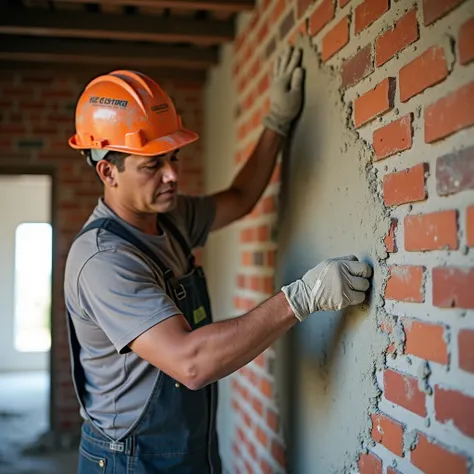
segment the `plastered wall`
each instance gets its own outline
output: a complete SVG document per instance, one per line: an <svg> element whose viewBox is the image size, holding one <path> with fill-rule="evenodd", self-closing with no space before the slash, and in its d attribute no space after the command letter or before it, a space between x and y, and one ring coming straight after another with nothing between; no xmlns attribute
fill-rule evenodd
<svg viewBox="0 0 474 474"><path fill-rule="evenodd" d="M208 135L206 186L224 183L250 154L261 131L260 121L268 109L269 73L276 54L290 40L303 48L306 73L305 106L266 193L252 214L210 242L207 255L214 299L223 310L233 298L233 315L243 314L279 290L280 285L301 275L309 266L329 257L353 253L374 266L373 286L366 304L346 312L314 315L258 358L222 383L227 387L221 405L232 410L224 419L233 421L220 431L228 472L367 473L472 473L474 446L474 374L473 227L474 188L472 115L474 67L474 1L338 0L260 1L254 13L239 18L239 34L231 54L227 49L222 66L213 71L207 92L207 129L233 111L233 129L221 131L218 141L236 145L233 164L226 154L226 167L210 149L212 136ZM234 252L223 266L226 243L238 241L238 264ZM212 98L214 89L225 84L230 94L223 103ZM233 286L219 278L220 270L233 273ZM208 174L218 159L222 173Z"/></svg>

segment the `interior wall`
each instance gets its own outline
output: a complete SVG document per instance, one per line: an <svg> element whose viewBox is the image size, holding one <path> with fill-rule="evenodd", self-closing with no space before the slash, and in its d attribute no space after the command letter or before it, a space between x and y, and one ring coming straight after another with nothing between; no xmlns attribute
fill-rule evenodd
<svg viewBox="0 0 474 474"><path fill-rule="evenodd" d="M37 175L5 175L0 177L0 218L2 223L0 227L0 323L1 329L0 334L0 372L38 370L45 370L49 368L49 352L19 352L14 346L15 261L15 233L18 226L23 223L51 223L51 176Z"/></svg>

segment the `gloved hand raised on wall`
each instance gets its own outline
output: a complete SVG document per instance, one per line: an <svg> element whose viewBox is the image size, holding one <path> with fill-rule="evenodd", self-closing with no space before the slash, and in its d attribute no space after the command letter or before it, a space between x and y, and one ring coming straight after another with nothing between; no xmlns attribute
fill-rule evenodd
<svg viewBox="0 0 474 474"><path fill-rule="evenodd" d="M293 119L297 116L302 104L302 98L303 70L300 66L301 58L302 53L300 49L294 49L289 45L277 59L275 65L271 81L269 94L270 98L270 110L267 116L263 120L263 125L268 128L284 136L288 134Z"/></svg>
<svg viewBox="0 0 474 474"><path fill-rule="evenodd" d="M300 279L281 288L298 321L303 321L308 315L317 311L333 311L342 309L350 305L356 305L362 303L366 297L365 293L370 285L368 279L372 274L372 269L368 264L361 262L354 256L347 256L327 260L312 268Z"/></svg>

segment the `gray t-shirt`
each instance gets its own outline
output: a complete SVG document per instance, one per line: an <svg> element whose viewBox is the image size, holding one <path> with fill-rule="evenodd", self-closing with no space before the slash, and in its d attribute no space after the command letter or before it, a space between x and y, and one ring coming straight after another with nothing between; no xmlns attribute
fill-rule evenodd
<svg viewBox="0 0 474 474"><path fill-rule="evenodd" d="M159 370L130 350L128 344L141 334L167 318L180 313L174 302L166 295L161 271L157 265L134 247L108 231L102 229L89 231L74 242L70 249L66 263L64 289L66 306L71 316L81 347L80 357L86 375L86 397L84 401L87 412L97 425L116 440L128 430L140 414L150 394ZM179 195L177 207L168 216L185 237L191 248L203 246L207 239L215 214L215 204L211 197L194 197ZM178 242L164 228L162 235L147 235L123 221L100 199L87 223L98 218L107 217L116 219L154 250L163 263L174 271L175 276L182 276L188 270L188 260Z"/></svg>

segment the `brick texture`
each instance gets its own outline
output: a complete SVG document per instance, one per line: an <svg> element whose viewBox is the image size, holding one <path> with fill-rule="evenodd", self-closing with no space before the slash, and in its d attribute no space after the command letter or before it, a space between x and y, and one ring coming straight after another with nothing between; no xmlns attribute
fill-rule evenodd
<svg viewBox="0 0 474 474"><path fill-rule="evenodd" d="M427 474L439 474L443 473L458 474L468 474L468 469L466 460L462 455L454 453L437 443L429 440L426 435L418 432L418 441L414 449L411 454L411 462L423 472Z"/></svg>
<svg viewBox="0 0 474 474"><path fill-rule="evenodd" d="M406 216L404 224L405 234L405 250L410 251L421 251L443 249L448 249L455 250L458 248L457 225L457 211L452 210L420 215Z"/></svg>
<svg viewBox="0 0 474 474"><path fill-rule="evenodd" d="M413 355L428 360L442 364L448 364L448 351L446 339L446 330L444 326L435 324L427 323L411 319L403 319L403 325L405 336L405 353Z"/></svg>
<svg viewBox="0 0 474 474"><path fill-rule="evenodd" d="M374 22L384 14L389 8L389 0L366 0L356 7L355 12L355 33L356 35L366 28Z"/></svg>
<svg viewBox="0 0 474 474"><path fill-rule="evenodd" d="M418 389L418 380L415 378L398 372L393 370L386 370L384 373L384 389L385 397L390 401L401 406L414 413L423 417L427 414L425 402L425 394Z"/></svg>
<svg viewBox="0 0 474 474"><path fill-rule="evenodd" d="M373 145L375 153L375 157L376 161L393 155L411 148L413 143L412 137L413 135L413 130L412 126L413 116L412 114L408 114L403 117L381 128L374 131L373 136Z"/></svg>
<svg viewBox="0 0 474 474"><path fill-rule="evenodd" d="M349 17L345 17L332 29L324 36L322 43L322 57L323 61L326 61L336 54L339 51L349 42Z"/></svg>
<svg viewBox="0 0 474 474"><path fill-rule="evenodd" d="M470 206L466 211L466 242L468 246L473 247L474 247L474 206Z"/></svg>
<svg viewBox="0 0 474 474"><path fill-rule="evenodd" d="M391 78L387 78L381 82L373 89L356 99L354 106L354 118L355 126L359 127L379 116L387 112L393 108L393 104L395 88L395 80Z"/></svg>
<svg viewBox="0 0 474 474"><path fill-rule="evenodd" d="M459 332L458 340L459 362L459 367L467 372L474 373L474 330L464 329Z"/></svg>
<svg viewBox="0 0 474 474"><path fill-rule="evenodd" d="M458 47L460 63L465 65L471 62L474 58L474 17L473 17L461 26L459 34L459 40Z"/></svg>
<svg viewBox="0 0 474 474"><path fill-rule="evenodd" d="M361 454L358 461L359 469L360 474L382 474L382 463L381 459L377 456L371 453L367 454Z"/></svg>
<svg viewBox="0 0 474 474"><path fill-rule="evenodd" d="M430 25L454 9L455 7L460 5L464 0L423 0L423 13L424 25L426 26Z"/></svg>
<svg viewBox="0 0 474 474"><path fill-rule="evenodd" d="M389 174L384 177L383 184L383 193L384 201L387 206L392 206L412 202L421 201L425 199L427 194L425 187L425 174L427 171L427 165L423 164L419 164L409 169L394 173Z"/></svg>
<svg viewBox="0 0 474 474"><path fill-rule="evenodd" d="M468 127L474 125L474 108L470 106L474 101L474 82L471 82L454 92L439 100L425 109L424 117L425 121L425 142L431 143L449 136L458 131Z"/></svg>
<svg viewBox="0 0 474 474"><path fill-rule="evenodd" d="M351 58L344 62L342 69L342 83L343 87L350 87L356 84L363 78L372 73L374 69L371 54L371 46L370 44L363 48Z"/></svg>
<svg viewBox="0 0 474 474"><path fill-rule="evenodd" d="M398 456L403 456L403 425L400 423L381 413L370 416L372 419L372 429L371 433L372 437L376 442L381 444Z"/></svg>
<svg viewBox="0 0 474 474"><path fill-rule="evenodd" d="M437 267L433 269L433 305L441 307L456 307L470 309L474 309L474 293L472 290L474 287L474 268Z"/></svg>
<svg viewBox="0 0 474 474"><path fill-rule="evenodd" d="M386 285L385 296L388 299L411 302L420 303L424 302L423 282L424 268L417 266L391 266L389 269L390 275Z"/></svg>
<svg viewBox="0 0 474 474"><path fill-rule="evenodd" d="M334 17L335 13L335 5L334 0L324 0L314 11L309 18L308 35L313 36L320 32Z"/></svg>
<svg viewBox="0 0 474 474"><path fill-rule="evenodd" d="M436 419L442 423L452 422L456 428L468 437L474 438L474 398L466 395L458 391L444 388L445 387L435 386L435 405Z"/></svg>
<svg viewBox="0 0 474 474"><path fill-rule="evenodd" d="M394 28L388 31L377 38L376 45L376 66L380 66L384 64L398 53L411 44L418 40L419 36L418 25L416 14L416 10L412 10L395 23Z"/></svg>
<svg viewBox="0 0 474 474"><path fill-rule="evenodd" d="M444 48L440 47L432 47L401 69L399 75L400 101L405 102L414 96L422 92L429 87L433 86L443 81L448 75L447 65L445 55Z"/></svg>
<svg viewBox="0 0 474 474"><path fill-rule="evenodd" d="M384 240L387 252L392 253L396 253L398 249L397 248L397 244L396 240L395 235L398 225L398 220L396 219L392 219L391 222L390 226L389 231Z"/></svg>
<svg viewBox="0 0 474 474"><path fill-rule="evenodd" d="M474 147L470 147L459 151L445 155L437 159L436 166L436 179L437 193L441 196L446 196L470 189L474 189Z"/></svg>

